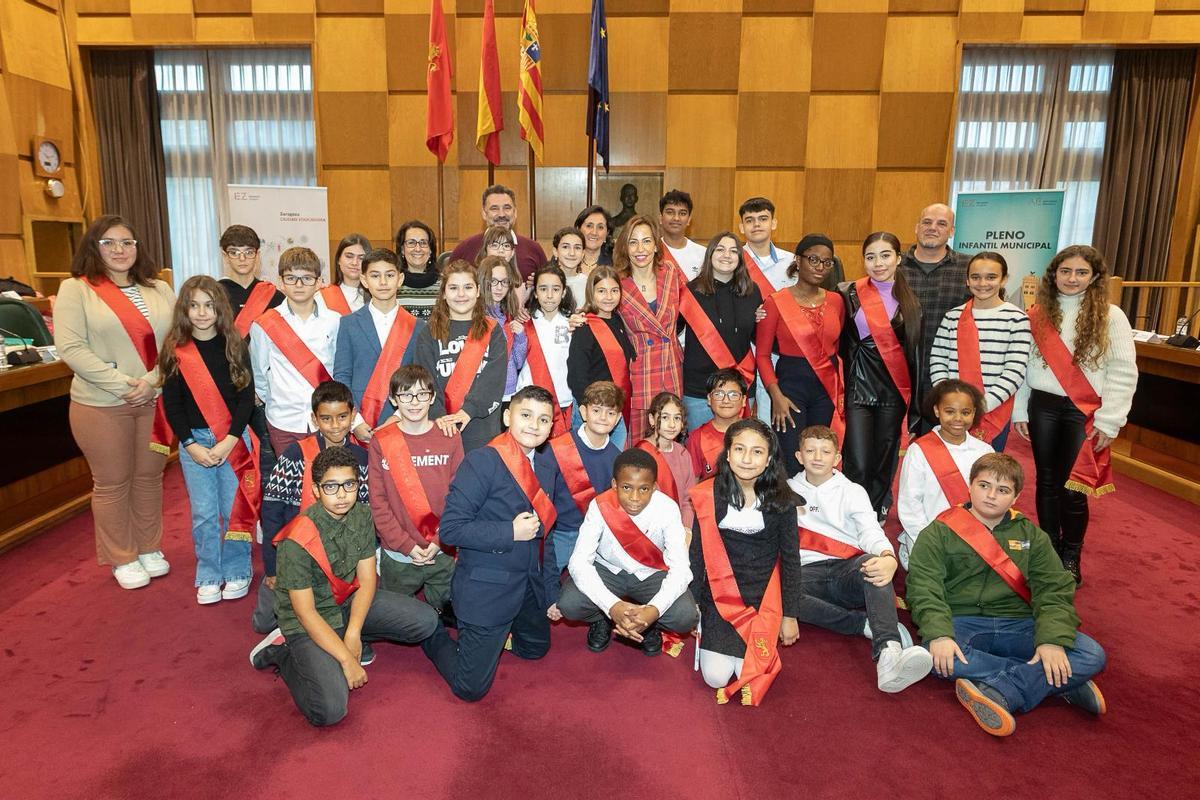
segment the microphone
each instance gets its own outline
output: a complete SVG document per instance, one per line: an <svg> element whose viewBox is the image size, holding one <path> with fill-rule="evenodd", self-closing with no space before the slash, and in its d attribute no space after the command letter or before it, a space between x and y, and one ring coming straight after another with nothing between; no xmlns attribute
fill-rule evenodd
<svg viewBox="0 0 1200 800"><path fill-rule="evenodd" d="M31 349L30 344L26 341L24 337L6 329L0 327L0 334L18 339L24 344L24 349L6 354L6 361L12 366L20 366L41 363L41 355L37 350Z"/></svg>
<svg viewBox="0 0 1200 800"><path fill-rule="evenodd" d="M1200 312L1199 308L1186 318L1181 317L1177 323L1176 329L1176 333L1166 340L1166 344L1175 347L1196 350L1200 345L1200 341L1195 337L1188 334L1187 332L1192 322Z"/></svg>

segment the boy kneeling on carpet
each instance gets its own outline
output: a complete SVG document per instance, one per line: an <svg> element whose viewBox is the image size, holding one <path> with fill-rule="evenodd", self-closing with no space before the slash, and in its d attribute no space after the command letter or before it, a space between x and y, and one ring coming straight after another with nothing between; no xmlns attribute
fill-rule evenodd
<svg viewBox="0 0 1200 800"><path fill-rule="evenodd" d="M650 453L636 448L622 452L613 464L611 487L590 502L569 565L570 578L564 583L558 607L565 619L589 622L587 647L597 654L608 647L614 627L624 636L640 642L645 655L656 656L663 650L663 630L687 635L698 623L698 610L688 587L692 579L688 553L688 533L683 527L678 505L656 487L657 463Z"/></svg>
<svg viewBox="0 0 1200 800"><path fill-rule="evenodd" d="M1030 711L1052 693L1096 716L1106 712L1104 698L1092 678L1105 666L1105 653L1097 642L1077 629L1079 622L1073 603L1075 580L1063 567L1047 534L1012 508L1023 486L1023 468L1009 455L992 453L978 458L970 470L969 503L948 509L921 532L912 551L907 578L907 601L940 677L956 679L957 698L987 733L1006 737L1015 731L1014 713Z"/></svg>
<svg viewBox="0 0 1200 800"><path fill-rule="evenodd" d="M249 657L256 670L275 665L286 684L298 709L314 727L335 724L346 715L349 691L363 687L368 678L360 662L364 640L414 643L427 639L438 625L438 616L432 607L412 597L376 589L375 529L369 506L357 501L360 478L358 457L344 447L331 447L318 454L312 463L312 493L317 501L288 524L277 537L276 613L280 627L253 649Z"/></svg>

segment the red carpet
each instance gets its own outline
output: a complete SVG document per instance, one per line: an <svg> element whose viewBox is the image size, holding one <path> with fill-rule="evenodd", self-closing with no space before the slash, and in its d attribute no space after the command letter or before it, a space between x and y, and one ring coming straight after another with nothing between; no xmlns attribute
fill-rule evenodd
<svg viewBox="0 0 1200 800"><path fill-rule="evenodd" d="M82 516L0 557L0 688L0 793L4 798L245 797L603 798L990 797L1003 794L1060 798L1195 797L1200 768L1196 752L1200 697L1191 669L1200 662L1192 626L1200 622L1198 508L1119 476L1119 493L1094 503L1079 606L1087 630L1107 648L1110 664L1100 679L1111 711L1098 721L1054 699L1019 720L1017 733L1003 742L981 732L957 703L949 683L932 677L896 697L877 692L867 643L802 626L801 642L784 652L784 670L761 709L719 705L692 670L692 649L682 659L650 658L618 644L597 657L585 649L583 629L558 627L551 653L540 663L504 657L492 695L474 706L455 701L419 650L380 644L367 687L352 694L349 718L333 729L312 730L295 710L280 679L251 670L246 653L259 638L249 629L250 598L201 608L195 605L186 497L177 467L167 473L168 534L163 548L175 571L146 589L124 593L94 561L90 516ZM1020 505L1032 508L1032 488ZM1028 449L1017 448L1028 468Z"/></svg>

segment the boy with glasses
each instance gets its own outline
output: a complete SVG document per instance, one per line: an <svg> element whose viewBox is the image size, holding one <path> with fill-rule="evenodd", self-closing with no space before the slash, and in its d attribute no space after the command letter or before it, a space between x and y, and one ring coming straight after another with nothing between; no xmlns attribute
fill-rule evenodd
<svg viewBox="0 0 1200 800"><path fill-rule="evenodd" d="M225 230L219 241L222 257L224 275L219 279L219 283L228 295L236 320L236 326L243 337L248 336L251 323L264 312L283 303L286 297L272 284L259 279L258 274L261 264L259 235L251 228L244 225L232 225Z"/></svg>
<svg viewBox="0 0 1200 800"><path fill-rule="evenodd" d="M686 448L691 456L697 480L702 480L714 476L718 458L724 449L724 437L726 430L742 417L747 399L747 383L736 369L722 369L714 372L709 376L706 386L709 407L713 414L713 418L691 432L688 437Z"/></svg>

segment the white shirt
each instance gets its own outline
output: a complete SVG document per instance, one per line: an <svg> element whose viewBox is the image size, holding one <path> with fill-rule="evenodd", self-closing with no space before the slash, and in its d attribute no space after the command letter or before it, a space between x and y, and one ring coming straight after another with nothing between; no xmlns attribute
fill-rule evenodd
<svg viewBox="0 0 1200 800"><path fill-rule="evenodd" d="M756 497L755 507L738 509L731 504L727 506L727 512L718 527L748 535L760 533L765 529L765 521L759 507L759 501Z"/></svg>
<svg viewBox="0 0 1200 800"><path fill-rule="evenodd" d="M567 365L571 336L568 319L561 313L555 315L554 320L548 320L539 308L533 313L533 324L554 385L554 391L560 407L570 406L574 401L567 379ZM516 386L517 390L535 383L527 357L526 362L519 373Z"/></svg>
<svg viewBox="0 0 1200 800"><path fill-rule="evenodd" d="M581 592L607 615L614 604L621 600L606 587L596 570L603 568L614 574L624 572L632 574L639 580L645 580L658 571L632 558L624 549L606 524L596 502L592 500L585 515L568 567L570 575ZM665 494L656 490L645 508L631 518L635 524L663 554L668 570L658 591L648 604L656 609L661 617L682 594L693 580L679 506Z"/></svg>
<svg viewBox="0 0 1200 800"><path fill-rule="evenodd" d="M914 444L908 447L901 470L897 496L897 512L903 531L900 536L900 556L902 564L907 568L908 556L922 530L950 505L921 447ZM971 467L980 456L994 452L992 446L969 434L961 445L955 445L943 440L964 480L968 482ZM934 433L941 430L941 425L933 427Z"/></svg>
<svg viewBox="0 0 1200 800"><path fill-rule="evenodd" d="M683 248L677 249L663 242L689 281L697 277L702 267L706 251L705 247L685 237L685 244Z"/></svg>
<svg viewBox="0 0 1200 800"><path fill-rule="evenodd" d="M314 387L296 369L256 321L250 329L250 352L256 393L263 402L268 422L277 428L294 433L311 431L311 397ZM289 303L285 301L276 309L284 320L332 375L337 335L341 316L318 305L310 316L303 320L292 311Z"/></svg>
<svg viewBox="0 0 1200 800"><path fill-rule="evenodd" d="M798 525L873 555L893 549L877 520L877 515L864 488L849 479L836 469L821 486L814 486L807 480L803 471L787 481L792 489L807 501L802 511L797 509ZM821 552L800 548L802 566L835 558Z"/></svg>
<svg viewBox="0 0 1200 800"><path fill-rule="evenodd" d="M580 440L584 446L595 451L601 451L607 448L610 440L610 436L606 435L602 444L598 446L593 446L590 441L586 432L586 423L577 428L577 433Z"/></svg>
<svg viewBox="0 0 1200 800"><path fill-rule="evenodd" d="M782 251L778 250L773 243L769 243L769 255L764 258L757 255L748 243L743 250L748 253L763 273L769 282L776 291L796 284L796 279L787 275L788 267L793 263L794 255L786 250Z"/></svg>
<svg viewBox="0 0 1200 800"><path fill-rule="evenodd" d="M397 312L400 307L398 303L390 311L386 312L380 311L373 303L369 307L369 312L377 334L381 348L384 346L397 317Z"/></svg>

